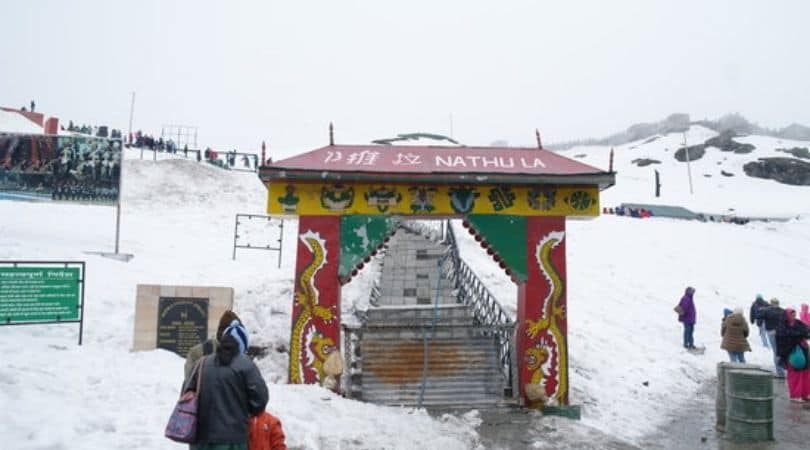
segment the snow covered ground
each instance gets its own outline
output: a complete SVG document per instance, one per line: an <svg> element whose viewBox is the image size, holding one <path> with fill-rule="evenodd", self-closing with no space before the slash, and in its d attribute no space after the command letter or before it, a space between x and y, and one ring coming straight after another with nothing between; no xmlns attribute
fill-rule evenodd
<svg viewBox="0 0 810 450"><path fill-rule="evenodd" d="M179 160L125 160L121 251L136 255L128 264L83 253L113 248L115 210L109 207L0 201L0 259L66 259L87 261L85 344L76 347L76 325L0 327L0 436L13 449L183 449L163 437L163 428L175 400L182 375L182 359L167 351L131 352L136 283L221 285L235 287L235 307L251 332L251 342L270 346L270 355L258 363L271 388L268 410L282 418L291 448L324 449L400 449L423 448L466 449L478 447L478 413L434 418L423 411L374 406L343 399L314 386L290 386L285 383L295 247L295 220L285 222L283 265L276 269L276 254L258 251L239 251L236 262L230 259L235 213L263 213L267 195L254 174L224 171L204 164ZM719 348L719 325L723 307L748 306L756 293L780 298L787 306L810 300L810 253L810 217L783 223L751 223L746 226L606 216L592 220L568 222L569 343L572 402L583 405L583 423L632 442L655 430L680 403L689 399L726 356ZM722 211L732 204L742 214L795 214L810 211L810 190L747 177L701 179L692 198L668 179L682 167L677 162L660 165L667 195L660 203L685 204L699 210ZM460 226L456 228L465 259L509 310L514 310L515 287ZM651 167L639 169L617 148L618 185L605 192L604 204L649 200ZM686 285L695 286L698 317L696 340L708 348L702 357L680 350L680 329L672 309ZM364 306L376 270L372 264L343 289L343 311ZM607 150L591 148L571 150L566 156L589 152L584 162L607 168ZM750 361L768 364L769 355L752 334Z"/></svg>

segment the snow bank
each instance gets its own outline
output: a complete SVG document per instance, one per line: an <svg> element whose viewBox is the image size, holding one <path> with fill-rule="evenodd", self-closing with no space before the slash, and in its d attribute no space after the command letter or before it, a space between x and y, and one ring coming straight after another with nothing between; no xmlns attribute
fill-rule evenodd
<svg viewBox="0 0 810 450"><path fill-rule="evenodd" d="M667 419L667 414L696 393L703 382L716 374L716 362L727 360L727 354L720 349L720 325L723 308L742 307L746 312L757 293L781 299L782 304L796 307L803 302L810 302L810 284L805 275L810 265L810 218L779 224L753 223L743 226L728 224L603 216L591 221L567 221L568 318L571 403L583 405L583 423L624 439L635 440L653 431ZM453 222L463 257L507 310L515 314L517 288L458 222ZM696 343L707 347L705 355L696 356L681 349L682 329L673 310L687 285L694 286L698 320L695 330ZM746 355L747 361L771 367L771 352L761 345L755 326L748 339L754 351Z"/></svg>
<svg viewBox="0 0 810 450"><path fill-rule="evenodd" d="M377 448L406 449L439 446L450 450L476 447L475 421L447 417L434 420L423 411L375 406L339 398L316 386L286 386L287 357L295 257L297 221L285 220L283 265L277 269L277 254L263 251L239 251L236 262L231 260L235 213L263 213L267 193L255 174L226 171L205 164L171 159L156 162L127 159L125 166L121 251L136 255L128 264L89 255L84 251L112 250L114 243L115 209L109 207L0 201L0 259L49 259L86 260L87 276L84 346L76 346L78 325L0 327L0 351L5 357L0 369L0 417L0 433L13 449L175 449L184 447L163 438L163 428L176 399L182 378L183 359L165 350L131 353L136 283L218 285L235 287L235 308L249 328L251 343L270 347L269 355L258 363L271 388L268 410L282 418L291 448L323 449L342 448ZM344 288L343 310L367 300L375 270L372 265Z"/></svg>
<svg viewBox="0 0 810 450"><path fill-rule="evenodd" d="M0 109L0 133L35 133L39 134L43 133L43 128L30 120L21 114L11 111L7 111Z"/></svg>

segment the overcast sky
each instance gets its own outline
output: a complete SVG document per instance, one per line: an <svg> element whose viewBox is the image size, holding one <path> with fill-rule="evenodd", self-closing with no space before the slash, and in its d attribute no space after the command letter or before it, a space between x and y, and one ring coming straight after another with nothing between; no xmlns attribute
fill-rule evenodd
<svg viewBox="0 0 810 450"><path fill-rule="evenodd" d="M535 128L539 128L546 142L607 135L640 121L655 121L673 112L686 112L699 119L736 111L765 126L778 127L794 122L810 124L809 0L624 1L499 1L485 0L253 1L2 1L0 7L0 105L19 106L35 99L39 110L69 120L122 127L126 132L131 92L136 91L134 128L158 134L163 124L179 123L198 126L201 143L223 148L256 149L265 138L273 151L281 154L326 144L328 121L335 121L337 142L359 143L404 132L421 131L451 134L466 144L487 144L500 138L514 145L533 145Z"/></svg>

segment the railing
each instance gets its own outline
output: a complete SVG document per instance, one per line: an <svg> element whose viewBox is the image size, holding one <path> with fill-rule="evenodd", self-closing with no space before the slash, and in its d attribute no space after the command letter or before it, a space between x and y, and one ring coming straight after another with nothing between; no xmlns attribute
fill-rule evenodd
<svg viewBox="0 0 810 450"><path fill-rule="evenodd" d="M344 347L343 352L345 372L341 377L341 390L347 398L361 399L362 393L362 356L360 345L362 338L362 327L359 325L342 323L341 326L343 333L343 341Z"/></svg>
<svg viewBox="0 0 810 450"><path fill-rule="evenodd" d="M471 307L477 324L489 327L498 339L499 349L499 359L501 370L505 378L506 386L510 396L515 393L514 384L515 380L513 372L515 365L513 360L514 336L515 323L504 310L492 294L469 267L460 257L457 243L452 226L448 222L445 228L446 243L451 247L451 256L454 268L453 277L454 284L460 302Z"/></svg>

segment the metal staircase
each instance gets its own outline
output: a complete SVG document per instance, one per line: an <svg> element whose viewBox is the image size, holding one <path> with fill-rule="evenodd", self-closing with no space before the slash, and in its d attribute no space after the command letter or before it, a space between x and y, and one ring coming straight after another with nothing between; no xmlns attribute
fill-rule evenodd
<svg viewBox="0 0 810 450"><path fill-rule="evenodd" d="M446 236L412 222L404 222L389 241L379 284L372 293L372 304L359 326L344 325L345 354L350 374L343 379L345 392L351 397L378 404L446 408L482 408L500 406L513 400L512 356L514 323L459 256L452 228L448 226Z"/></svg>

